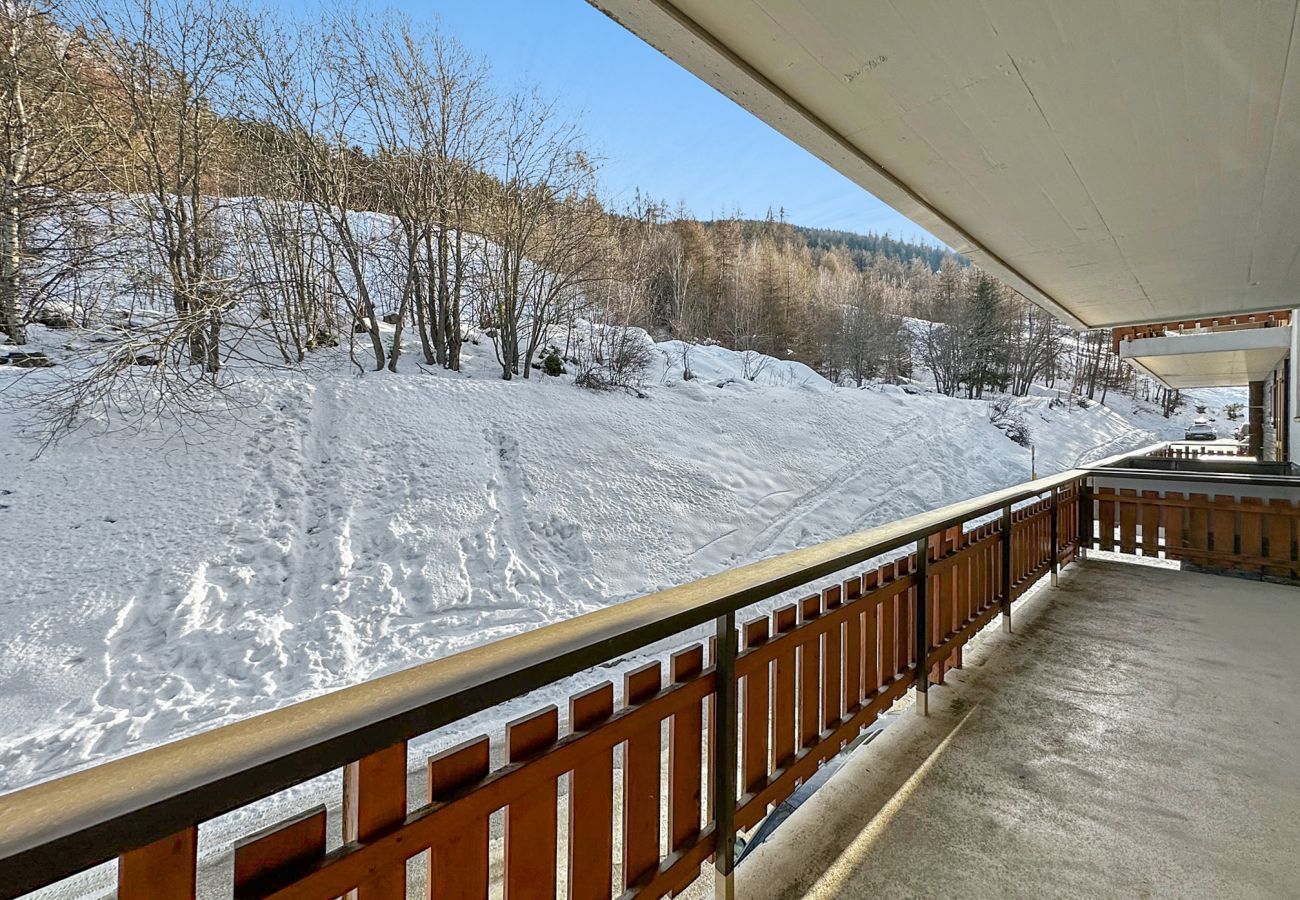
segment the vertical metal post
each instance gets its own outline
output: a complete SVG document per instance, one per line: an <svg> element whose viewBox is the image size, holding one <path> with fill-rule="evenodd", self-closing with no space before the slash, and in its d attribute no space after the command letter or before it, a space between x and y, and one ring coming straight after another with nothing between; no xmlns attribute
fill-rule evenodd
<svg viewBox="0 0 1300 900"><path fill-rule="evenodd" d="M1059 559L1060 550L1059 545L1059 503L1058 488L1053 488L1051 492L1050 512L1051 578L1051 585L1055 587L1058 583Z"/></svg>
<svg viewBox="0 0 1300 900"><path fill-rule="evenodd" d="M737 691L735 669L737 642L734 610L718 617L716 623L715 695L713 785L716 848L714 858L716 900L734 900L735 830L734 820L737 778Z"/></svg>
<svg viewBox="0 0 1300 900"><path fill-rule="evenodd" d="M916 595L915 633L916 681L916 706L920 715L928 716L928 688L929 670L927 659L929 647L927 625L929 536L918 539L916 547L915 591Z"/></svg>
<svg viewBox="0 0 1300 900"><path fill-rule="evenodd" d="M1092 544L1093 532L1093 517L1091 493L1086 475L1079 481L1078 530L1076 553L1077 558L1084 559Z"/></svg>
<svg viewBox="0 0 1300 900"><path fill-rule="evenodd" d="M1004 507L1001 522L1001 591L1000 602L1002 614L1003 631L1007 633L1011 632L1011 594L1012 526L1012 508L1010 502Z"/></svg>

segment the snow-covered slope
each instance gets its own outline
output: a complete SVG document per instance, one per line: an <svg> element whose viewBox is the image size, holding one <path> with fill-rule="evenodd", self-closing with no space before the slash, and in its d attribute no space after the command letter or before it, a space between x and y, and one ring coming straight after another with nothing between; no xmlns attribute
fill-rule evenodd
<svg viewBox="0 0 1300 900"><path fill-rule="evenodd" d="M644 394L576 390L567 378L500 382L489 348L468 345L465 375L421 369L409 355L402 372L356 375L339 354L303 372L250 372L239 388L245 409L235 422L180 435L170 425L140 436L94 422L40 457L18 433L20 398L57 370L0 371L0 548L0 791L17 786L710 573L1025 480L1030 456L987 422L987 404L894 388L839 389L799 363L769 361L751 383L740 354L714 346L691 349L692 382L681 380L680 345L659 345ZM1050 405L1047 396L1021 400L1037 446L1041 474L1169 436L1167 420L1100 406Z"/></svg>

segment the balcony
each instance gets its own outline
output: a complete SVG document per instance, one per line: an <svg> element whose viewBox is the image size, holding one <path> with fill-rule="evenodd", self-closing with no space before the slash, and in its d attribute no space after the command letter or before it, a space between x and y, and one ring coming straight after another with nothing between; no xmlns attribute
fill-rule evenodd
<svg viewBox="0 0 1300 900"><path fill-rule="evenodd" d="M737 895L745 898L814 897L1065 896L1286 897L1300 884L1295 749L1300 743L1300 680L1292 662L1300 621L1300 593L1294 588L1090 558L1062 575L1059 589L1038 594L1016 613L1014 634L993 636L931 697L929 718L904 716L839 772L738 868Z"/></svg>
<svg viewBox="0 0 1300 900"><path fill-rule="evenodd" d="M1116 354L1172 388L1186 388L1242 385L1267 379L1282 360L1289 356L1292 344L1291 314L1288 310L1131 326L1112 329L1113 350Z"/></svg>
<svg viewBox="0 0 1300 900"><path fill-rule="evenodd" d="M1300 479L1281 475L1160 471L1149 467L1164 445L1090 469L1073 470L747 566L445 658L0 797L0 896L11 897L79 875L78 894L116 888L119 899L185 897L400 898L431 884L434 896L651 897L716 889L721 895L816 892L857 896L871 884L908 896L962 879L982 893L1015 883L1020 893L1110 877L1118 893L1139 882L1156 892L1287 883L1290 856L1260 875L1247 867L1296 841L1288 767L1296 733L1288 655L1296 623ZM534 710L503 728L426 756L421 749L443 729L521 698ZM278 822L255 832L224 815L278 796ZM1164 567L1081 559L1093 550ZM844 769L806 799L828 761ZM742 841L772 835L736 866ZM792 797L805 807L772 829ZM1173 570L1179 566L1235 574L1235 579ZM858 747L889 721L881 739Z"/></svg>

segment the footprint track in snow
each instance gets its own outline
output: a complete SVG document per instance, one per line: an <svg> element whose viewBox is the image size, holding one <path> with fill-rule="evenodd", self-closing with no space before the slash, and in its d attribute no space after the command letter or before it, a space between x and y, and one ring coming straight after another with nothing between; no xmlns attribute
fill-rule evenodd
<svg viewBox="0 0 1300 900"><path fill-rule="evenodd" d="M485 485L488 512L477 531L461 538L459 544L462 575L465 587L460 610L525 612L538 622L576 615L599 606L607 588L592 572L593 560L580 525L552 512L538 515L536 492L521 461L521 449L517 439L503 430L488 430L484 436L496 469Z"/></svg>

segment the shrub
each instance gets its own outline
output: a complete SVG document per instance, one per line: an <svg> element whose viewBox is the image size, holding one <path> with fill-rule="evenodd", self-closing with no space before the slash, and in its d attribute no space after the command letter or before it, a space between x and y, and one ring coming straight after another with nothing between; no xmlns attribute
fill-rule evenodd
<svg viewBox="0 0 1300 900"><path fill-rule="evenodd" d="M552 348L543 361L543 370L547 376L555 377L566 373L561 356L556 348Z"/></svg>
<svg viewBox="0 0 1300 900"><path fill-rule="evenodd" d="M1031 435L1028 426L1019 411L1013 407L1012 398L1005 396L990 402L988 415L992 425L1000 430L1011 440L1021 446L1029 446L1031 439Z"/></svg>

